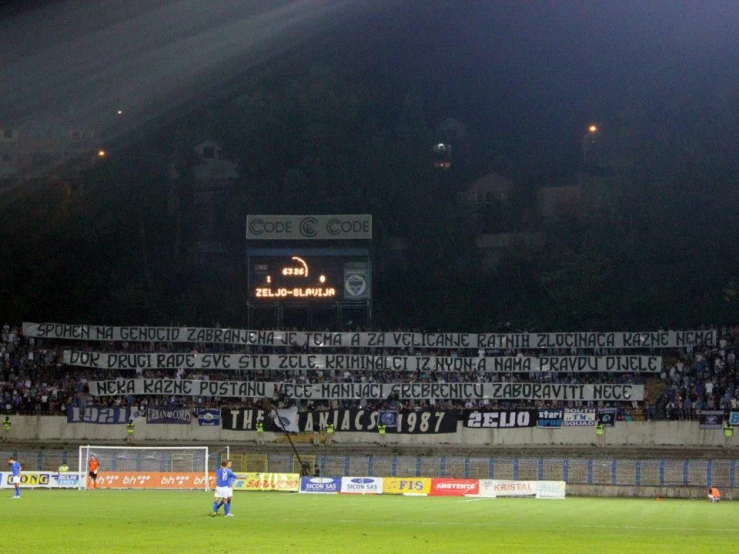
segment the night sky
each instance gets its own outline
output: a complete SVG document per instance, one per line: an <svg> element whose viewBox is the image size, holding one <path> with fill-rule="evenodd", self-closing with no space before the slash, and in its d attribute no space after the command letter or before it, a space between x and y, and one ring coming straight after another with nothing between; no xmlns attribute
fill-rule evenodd
<svg viewBox="0 0 739 554"><path fill-rule="evenodd" d="M569 317L575 327L635 321L702 324L706 305L717 319L735 318L739 257L725 245L736 244L736 189L739 170L739 40L739 4L735 0L594 2L431 0L274 0L259 2L216 0L104 0L93 2L5 2L0 10L0 128L40 125L105 129L106 163L93 159L91 171L56 185L61 198L72 198L68 204L52 202L53 194L19 201L17 213L33 213L44 200L57 226L16 227L17 239L8 241L6 256L23 259L0 292L21 317L36 317L53 285L69 284L68 299L96 294L108 298L107 312L124 318L169 317L179 289L170 286L172 273L188 298L203 298L198 269L186 263L187 230L166 217L171 159L187 160L194 142L212 131L228 153L246 165L223 220L232 261L243 256L243 217L253 209L275 210L259 213L322 213L338 210L370 211L386 234L415 231L416 260L377 277L377 298L422 323L435 314L439 325L507 320L512 309L524 319L535 310L550 327ZM535 213L538 189L586 182L607 188L610 204L601 216L564 225ZM456 207L456 193L492 170L512 179L514 192L506 205L488 209L486 224L469 233L469 214ZM540 232L547 234L546 250L525 260L510 250L495 271L485 275L474 268L480 261L473 234ZM438 140L424 132L450 117L465 123L472 137L448 174L433 173L431 148ZM330 68L326 82L338 98L323 121L323 99L307 94L308 110L286 98L292 87L311 87L312 67ZM145 257L109 245L120 236L141 237L122 208L112 215L103 206L126 203L132 215L150 209L145 223L156 240L138 239ZM583 136L591 123L598 124L603 156L599 166L584 167ZM420 100L423 122L414 121L405 144L399 130L408 98ZM81 259L73 265L65 253L58 262L70 276L46 268L40 260L57 254L60 239ZM257 90L271 109L240 112L233 99ZM394 286L427 259L426 282L407 282L408 290ZM214 273L212 287L227 296L244 288L237 273L230 290ZM370 99L356 105L369 113L353 114L349 97L356 89ZM688 315L672 301L684 297L701 299ZM233 304L225 300L192 307L193 314ZM82 269L102 256L110 259L93 276ZM437 259L455 260L446 274L435 276ZM74 318L80 304L70 300L62 313ZM15 249L31 233L37 248ZM22 265L42 268L29 281ZM120 311L141 297L141 311ZM264 203L274 198L293 199L293 205ZM442 293L448 315L434 309ZM389 245L373 241L383 260ZM454 308L464 303L476 321ZM161 301L161 310L150 316L153 300ZM314 149L302 136L319 136ZM432 225L444 215L448 228ZM192 223L193 213L177 215ZM141 259L151 260L143 273Z"/></svg>
<svg viewBox="0 0 739 554"><path fill-rule="evenodd" d="M110 0L102 2L18 2L5 5L0 92L4 98L3 117L24 120L68 104L76 105L76 113L98 121L111 106L124 103L136 113L129 130L184 100L204 103L227 88L222 85L247 76L258 61L281 68L280 61L290 55L298 65L325 62L373 82L378 89L394 95L403 90L420 95L440 117L453 116L476 125L510 155L528 147L555 152L577 140L586 122L613 120L637 106L656 122L685 106L702 102L716 86L737 86L739 5L733 1L679 2L657 0L606 2L468 2L464 1L224 2L121 2Z"/></svg>
<svg viewBox="0 0 739 554"><path fill-rule="evenodd" d="M651 1L628 2L410 2L374 17L353 42L347 57L343 49L334 57L338 62L363 71L368 67L373 76L420 93L441 113L445 112L480 125L502 147L511 150L540 147L552 150L579 139L586 122L612 120L635 105L649 113L655 123L690 104L702 102L718 85L739 86L739 48L736 35L739 24L739 4L732 2L679 2Z"/></svg>

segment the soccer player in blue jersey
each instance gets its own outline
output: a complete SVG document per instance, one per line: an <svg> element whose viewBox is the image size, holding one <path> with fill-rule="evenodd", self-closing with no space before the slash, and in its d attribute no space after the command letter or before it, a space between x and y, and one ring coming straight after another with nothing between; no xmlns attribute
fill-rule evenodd
<svg viewBox="0 0 739 554"><path fill-rule="evenodd" d="M21 471L21 466L19 462L12 456L8 459L8 463L11 467L12 474L11 478L11 482L15 488L15 493L13 499L20 498L20 485L21 479L20 475Z"/></svg>
<svg viewBox="0 0 739 554"><path fill-rule="evenodd" d="M216 471L216 485L214 499L212 516L216 516L221 505L223 505L225 516L231 517L234 515L230 513L230 504L232 496L232 486L236 476L231 469L232 463L231 459L221 462L221 468Z"/></svg>

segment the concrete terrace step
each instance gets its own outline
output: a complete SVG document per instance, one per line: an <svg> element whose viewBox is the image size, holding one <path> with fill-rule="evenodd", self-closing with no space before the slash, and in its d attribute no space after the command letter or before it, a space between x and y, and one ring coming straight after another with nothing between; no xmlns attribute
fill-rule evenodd
<svg viewBox="0 0 739 554"><path fill-rule="evenodd" d="M324 446L296 445L296 449L301 455L354 456L378 456L469 457L498 458L521 457L565 458L654 459L664 458L675 459L739 459L739 450L720 448L662 447L609 447L599 448L594 445L589 447L551 446L465 448L453 445L431 447L427 446L410 446L396 447L391 445L386 447L368 445L358 446L335 443L329 447ZM288 445L271 445L259 448L250 446L231 445L231 452L271 454L292 454L292 448Z"/></svg>

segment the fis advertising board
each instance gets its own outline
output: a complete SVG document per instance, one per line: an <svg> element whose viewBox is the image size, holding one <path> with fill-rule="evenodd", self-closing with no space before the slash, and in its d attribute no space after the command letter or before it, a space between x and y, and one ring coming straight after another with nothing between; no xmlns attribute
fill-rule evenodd
<svg viewBox="0 0 739 554"><path fill-rule="evenodd" d="M394 494L420 496L428 495L431 490L431 478L385 478L383 481L383 488L382 490L384 494Z"/></svg>
<svg viewBox="0 0 739 554"><path fill-rule="evenodd" d="M383 490L383 478L367 477L344 477L341 482L341 493L348 494L382 494Z"/></svg>

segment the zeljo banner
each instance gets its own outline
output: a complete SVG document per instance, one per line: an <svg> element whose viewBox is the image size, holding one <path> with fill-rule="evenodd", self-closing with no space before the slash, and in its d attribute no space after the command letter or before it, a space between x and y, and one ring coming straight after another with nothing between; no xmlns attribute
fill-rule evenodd
<svg viewBox="0 0 739 554"><path fill-rule="evenodd" d="M232 487L234 491L238 490L259 491L278 491L299 492L301 480L300 474L296 473L246 473L244 474L237 474L237 478Z"/></svg>
<svg viewBox="0 0 739 554"><path fill-rule="evenodd" d="M325 477L302 477L300 484L300 493L321 494L336 494L341 491L343 479L341 478Z"/></svg>
<svg viewBox="0 0 739 554"><path fill-rule="evenodd" d="M343 477L341 484L341 493L350 494L383 494L383 478L367 477Z"/></svg>
<svg viewBox="0 0 739 554"><path fill-rule="evenodd" d="M464 420L464 426L470 428L512 428L533 427L537 426L538 410L534 409L509 410L505 410L476 411L472 411L467 414Z"/></svg>
<svg viewBox="0 0 739 554"><path fill-rule="evenodd" d="M80 474L71 472L67 473L24 471L21 475L20 483L21 487L28 488L78 488L80 484ZM15 486L11 482L12 473L8 472L0 472L0 487L6 488Z"/></svg>
<svg viewBox="0 0 739 554"><path fill-rule="evenodd" d="M479 480L475 479L460 479L438 478L431 478L431 486L430 495L435 496L454 496L479 495Z"/></svg>
<svg viewBox="0 0 739 554"><path fill-rule="evenodd" d="M383 494L419 495L429 495L431 488L431 478L383 478Z"/></svg>
<svg viewBox="0 0 739 554"><path fill-rule="evenodd" d="M96 488L113 489L157 489L182 490L201 489L205 488L205 477L203 472L139 472L117 471L103 471L99 475L96 482ZM215 484L215 479L213 475L208 475L208 482L209 488L213 488ZM92 482L88 479L86 488L92 488Z"/></svg>

